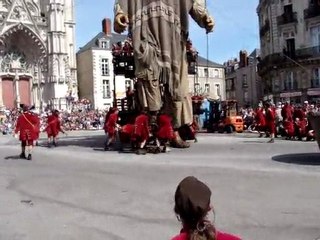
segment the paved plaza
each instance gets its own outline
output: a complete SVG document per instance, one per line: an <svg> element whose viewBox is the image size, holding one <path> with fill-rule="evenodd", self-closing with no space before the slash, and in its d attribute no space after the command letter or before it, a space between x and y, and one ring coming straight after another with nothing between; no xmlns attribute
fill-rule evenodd
<svg viewBox="0 0 320 240"><path fill-rule="evenodd" d="M9 136L0 136L0 240L7 240L136 240L158 240L169 239L179 231L180 226L173 212L174 203L173 198L175 189L180 180L186 176L193 175L206 182L213 191L212 201L216 212L216 226L221 230L238 234L245 240L314 240L320 238L320 153L315 142L301 142L277 140L275 144L267 144L268 139L259 138L254 134L231 135L203 134L199 136L199 142L186 150L174 150L167 154L139 156L133 154L102 151L104 138L103 132L75 132L66 137L62 137L58 148L50 149L39 147L35 150L32 161L21 160L17 157L20 152L17 140Z"/></svg>

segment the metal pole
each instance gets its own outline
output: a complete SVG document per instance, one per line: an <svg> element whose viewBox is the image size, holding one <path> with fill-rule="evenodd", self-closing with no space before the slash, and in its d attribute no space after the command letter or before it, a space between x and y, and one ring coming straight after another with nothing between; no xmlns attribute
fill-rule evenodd
<svg viewBox="0 0 320 240"><path fill-rule="evenodd" d="M113 84L114 88L113 93L114 103L113 104L115 108L117 107L117 103L116 88L116 76L114 72Z"/></svg>

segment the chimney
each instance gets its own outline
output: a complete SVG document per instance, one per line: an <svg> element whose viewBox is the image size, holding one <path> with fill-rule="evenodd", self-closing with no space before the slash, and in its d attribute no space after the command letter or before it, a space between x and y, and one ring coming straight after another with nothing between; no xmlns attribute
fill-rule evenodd
<svg viewBox="0 0 320 240"><path fill-rule="evenodd" d="M247 51L240 51L240 68L247 67L248 65L248 55Z"/></svg>
<svg viewBox="0 0 320 240"><path fill-rule="evenodd" d="M107 18L105 18L104 20L103 18L102 25L102 31L107 35L111 35L112 32L111 27L111 19Z"/></svg>

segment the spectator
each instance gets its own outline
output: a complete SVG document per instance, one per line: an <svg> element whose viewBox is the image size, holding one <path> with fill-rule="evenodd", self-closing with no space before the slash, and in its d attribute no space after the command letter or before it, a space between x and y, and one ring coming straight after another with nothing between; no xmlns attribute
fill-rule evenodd
<svg viewBox="0 0 320 240"><path fill-rule="evenodd" d="M208 218L209 213L213 211L213 209L210 204L211 192L209 188L205 184L194 177L188 177L181 181L176 190L175 195L175 205L174 210L178 218L182 224L182 228L181 233L171 240L240 240L240 238L224 233L217 231L213 223Z"/></svg>

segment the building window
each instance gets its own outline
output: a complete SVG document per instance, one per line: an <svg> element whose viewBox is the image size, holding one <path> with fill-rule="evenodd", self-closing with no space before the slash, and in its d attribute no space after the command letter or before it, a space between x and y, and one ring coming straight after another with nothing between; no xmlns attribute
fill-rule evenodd
<svg viewBox="0 0 320 240"><path fill-rule="evenodd" d="M110 82L109 80L103 80L103 98L106 99L111 98Z"/></svg>
<svg viewBox="0 0 320 240"><path fill-rule="evenodd" d="M244 91L244 98L243 99L245 103L248 103L249 101L249 96L248 91Z"/></svg>
<svg viewBox="0 0 320 240"><path fill-rule="evenodd" d="M110 45L109 47L109 41L105 40L104 40L102 41L101 42L101 48L105 49L109 49Z"/></svg>
<svg viewBox="0 0 320 240"><path fill-rule="evenodd" d="M316 47L319 53L320 47L320 26L316 26L311 28L310 27L311 39L311 43L312 47Z"/></svg>
<svg viewBox="0 0 320 240"><path fill-rule="evenodd" d="M210 84L206 83L208 84L205 84L205 93L210 93Z"/></svg>
<svg viewBox="0 0 320 240"><path fill-rule="evenodd" d="M243 74L242 84L244 88L248 87L247 75L245 74Z"/></svg>
<svg viewBox="0 0 320 240"><path fill-rule="evenodd" d="M208 68L204 68L204 77L208 78L209 74L208 76Z"/></svg>
<svg viewBox="0 0 320 240"><path fill-rule="evenodd" d="M297 89L297 83L294 79L294 73L292 72L287 72L287 75L285 81L284 89L285 91L292 90L293 90Z"/></svg>
<svg viewBox="0 0 320 240"><path fill-rule="evenodd" d="M313 71L312 87L313 88L319 88L320 86L320 68L314 68Z"/></svg>
<svg viewBox="0 0 320 240"><path fill-rule="evenodd" d="M214 71L214 78L219 78L219 71L220 70L216 69Z"/></svg>
<svg viewBox="0 0 320 240"><path fill-rule="evenodd" d="M109 76L109 63L108 59L105 58L101 60L101 72L102 76Z"/></svg>
<svg viewBox="0 0 320 240"><path fill-rule="evenodd" d="M287 39L286 42L286 49L284 50L284 54L290 57L290 58L294 58L295 56L295 38L289 38L291 39Z"/></svg>
<svg viewBox="0 0 320 240"><path fill-rule="evenodd" d="M195 94L200 94L200 89L201 91L200 87L200 84L199 83L195 83L194 86L195 90Z"/></svg>
<svg viewBox="0 0 320 240"><path fill-rule="evenodd" d="M132 81L130 80L125 80L125 83L126 91L129 87L132 91Z"/></svg>
<svg viewBox="0 0 320 240"><path fill-rule="evenodd" d="M216 90L217 92L216 93L219 98L221 97L221 88L220 84L216 84L215 87L216 85Z"/></svg>

